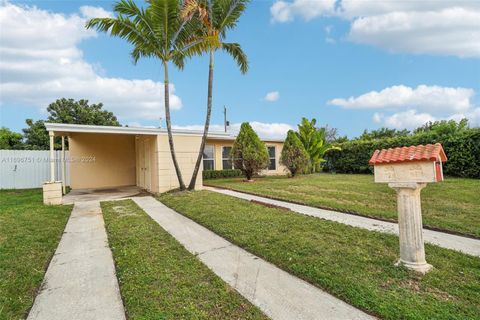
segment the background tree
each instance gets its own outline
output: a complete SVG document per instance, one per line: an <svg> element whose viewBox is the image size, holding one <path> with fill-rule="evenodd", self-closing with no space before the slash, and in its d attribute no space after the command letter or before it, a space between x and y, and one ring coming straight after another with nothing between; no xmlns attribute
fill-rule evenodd
<svg viewBox="0 0 480 320"><path fill-rule="evenodd" d="M44 124L44 121L42 120L33 121L32 119L26 119L26 123L29 127L22 129L24 137L25 145L25 149L32 150L45 150L49 149L49 136ZM55 148L59 147L58 146L58 141L55 141Z"/></svg>
<svg viewBox="0 0 480 320"><path fill-rule="evenodd" d="M178 69L183 69L186 56L200 53L206 51L202 41L197 41L194 37L199 27L198 20L194 19L188 21L180 18L182 2L177 0L148 0L146 8L140 8L131 0L122 0L115 3L113 10L117 16L113 18L95 18L87 21L86 28L95 28L99 31L108 33L112 36L123 38L133 45L131 55L135 65L140 58L155 58L162 62L164 74L164 98L165 114L169 145L172 159L181 191L186 189L176 157L171 126L171 121L169 95L169 64L173 63Z"/></svg>
<svg viewBox="0 0 480 320"><path fill-rule="evenodd" d="M206 117L202 139L194 170L189 184L188 189L193 190L195 186L198 173L202 160L209 128L212 106L213 84L214 54L216 50L222 50L231 56L236 62L243 75L248 71L248 59L238 43L226 43L225 40L227 31L236 27L239 19L246 7L248 0L185 0L182 12L182 17L187 20L198 19L202 25L198 37L204 42L206 50L209 55L209 68L207 98L207 108Z"/></svg>
<svg viewBox="0 0 480 320"><path fill-rule="evenodd" d="M468 119L465 118L457 122L454 120L444 120L432 122L428 122L414 130L414 134L428 133L432 133L441 136L448 136L465 130L469 128Z"/></svg>
<svg viewBox="0 0 480 320"><path fill-rule="evenodd" d="M303 145L309 156L309 171L313 173L320 170L320 165L324 160L323 158L326 152L332 149L338 149L338 147L334 146L326 140L325 133L325 128L316 128L316 119L312 119L311 121L306 118L302 118L302 122L298 126L298 130L297 135Z"/></svg>
<svg viewBox="0 0 480 320"><path fill-rule="evenodd" d="M259 173L261 170L266 169L269 163L269 156L265 144L260 139L248 122L244 122L241 126L239 133L233 145L231 152L232 161L233 161L235 169L240 169L248 181L251 181L253 176Z"/></svg>
<svg viewBox="0 0 480 320"><path fill-rule="evenodd" d="M47 107L47 111L49 115L46 121L42 120L33 121L32 119L26 119L27 128L23 129L26 149L35 150L45 150L49 149L49 137L44 124L46 122L73 124L96 125L121 126L113 113L103 109L103 103L93 104L88 104L88 100L82 99L78 101L63 98L58 99ZM56 137L55 144L56 149L60 147L60 137Z"/></svg>
<svg viewBox="0 0 480 320"><path fill-rule="evenodd" d="M48 106L47 111L49 113L48 122L75 124L101 125L106 126L120 126L120 124L113 113L103 109L103 103L93 104L88 104L88 100L83 99L76 101L72 99L67 99L63 98L55 101Z"/></svg>
<svg viewBox="0 0 480 320"><path fill-rule="evenodd" d="M308 168L309 162L309 157L303 145L296 134L293 130L289 130L285 141L283 147L280 159L280 163L287 167L290 172L291 176L294 177L299 173L303 172Z"/></svg>
<svg viewBox="0 0 480 320"><path fill-rule="evenodd" d="M14 132L9 129L5 127L1 127L0 130L0 149L15 150L19 150L24 148L24 146L22 140L22 136L20 133Z"/></svg>
<svg viewBox="0 0 480 320"><path fill-rule="evenodd" d="M363 132L358 139L363 140L371 140L389 138L399 136L408 136L410 133L410 131L406 129L400 130L387 128L383 127L383 128L378 129L370 131L370 133L366 128Z"/></svg>

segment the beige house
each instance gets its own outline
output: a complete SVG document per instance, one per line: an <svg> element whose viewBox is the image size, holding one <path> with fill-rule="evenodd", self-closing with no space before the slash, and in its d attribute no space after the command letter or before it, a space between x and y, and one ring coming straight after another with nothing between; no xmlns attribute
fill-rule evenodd
<svg viewBox="0 0 480 320"><path fill-rule="evenodd" d="M46 129L50 132L51 152L53 148L53 136L68 137L70 157L70 187L74 189L107 188L125 186L137 186L151 192L164 192L178 187L178 183L170 153L166 129L79 125L51 123L45 123ZM203 133L199 131L173 130L174 142L178 161L184 180L188 183L193 171ZM230 133L211 132L208 137L207 143L204 154L202 170L213 170L232 169L232 164L228 155L235 139ZM262 173L266 175L276 175L285 174L285 168L278 162L283 145L283 141L271 140L265 140L270 157L270 164L268 169ZM196 188L202 188L202 173L198 175ZM52 172L51 182L65 180L60 177L54 177ZM54 186L46 187L49 190L58 188Z"/></svg>

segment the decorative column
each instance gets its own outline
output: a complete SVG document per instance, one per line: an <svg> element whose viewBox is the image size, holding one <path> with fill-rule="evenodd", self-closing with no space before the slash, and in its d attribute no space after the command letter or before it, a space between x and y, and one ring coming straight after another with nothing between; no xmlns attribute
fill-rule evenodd
<svg viewBox="0 0 480 320"><path fill-rule="evenodd" d="M50 146L50 181L43 183L43 200L44 204L53 205L58 205L62 203L62 182L58 181L55 181L55 162L54 139L54 132L49 130Z"/></svg>
<svg viewBox="0 0 480 320"><path fill-rule="evenodd" d="M433 144L375 150L368 164L374 165L374 177L375 183L388 183L389 187L395 189L397 194L397 204L400 250L400 259L396 264L424 274L431 270L432 266L426 262L423 235L420 192L429 183L443 182L442 162L448 161L441 144Z"/></svg>
<svg viewBox="0 0 480 320"><path fill-rule="evenodd" d="M63 194L66 194L66 181L65 162L65 136L62 136L61 139L61 172L62 184L62 188Z"/></svg>
<svg viewBox="0 0 480 320"><path fill-rule="evenodd" d="M55 160L54 141L54 133L53 131L49 131L49 135L50 143L49 141L50 147L50 182L55 182Z"/></svg>
<svg viewBox="0 0 480 320"><path fill-rule="evenodd" d="M421 200L420 195L421 191L426 185L426 183L420 183L412 182L410 183L389 183L388 186L396 190L397 196L398 219L400 248L400 258L396 265L402 265L408 268L424 274L430 270L432 266L426 262L424 246L421 207Z"/></svg>

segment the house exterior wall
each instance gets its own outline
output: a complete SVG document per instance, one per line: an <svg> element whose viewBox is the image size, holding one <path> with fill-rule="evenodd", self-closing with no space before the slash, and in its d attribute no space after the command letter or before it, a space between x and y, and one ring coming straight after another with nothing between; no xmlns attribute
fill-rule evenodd
<svg viewBox="0 0 480 320"><path fill-rule="evenodd" d="M71 171L71 185L72 189L113 187L135 185L146 188L150 192L165 192L179 187L178 181L171 157L167 134L151 135L117 134L101 133L71 133L69 140L70 158L74 160L70 163ZM201 136L181 134L175 134L174 139L177 158L185 184L188 186L193 172L201 141ZM222 170L222 146L233 146L233 140L208 139L207 144L214 146L215 170ZM265 141L266 146L275 146L276 170L263 170L262 175L284 175L286 168L278 163L284 143ZM150 183L140 184L141 167L148 167ZM202 161L196 183L196 189L201 189L203 184L202 177L203 165ZM148 152L142 151L143 159L138 149L141 142L143 149L147 143ZM149 166L145 165L145 156L149 161ZM83 158L88 161L78 161ZM94 161L87 160L94 157Z"/></svg>
<svg viewBox="0 0 480 320"><path fill-rule="evenodd" d="M173 139L175 147L175 151L185 185L188 187L195 165L201 141L201 136L178 135L174 135ZM157 135L157 143L158 175L158 192L165 192L179 187L179 185L175 170L171 156L167 135ZM202 162L197 178L195 188L198 190L202 188L203 182L202 178L203 164Z"/></svg>
<svg viewBox="0 0 480 320"><path fill-rule="evenodd" d="M71 133L69 137L71 189L98 188L124 186L136 185L135 160L135 135L111 134L79 133Z"/></svg>
<svg viewBox="0 0 480 320"><path fill-rule="evenodd" d="M214 145L214 162L215 170L223 170L222 161L222 149L224 146L229 147L233 146L234 141L230 140L217 140L207 139L207 145ZM285 166L281 165L279 160L283 147L283 142L274 142L264 141L267 147L272 146L276 147L275 157L276 155L276 170L263 170L260 175L282 175L286 174L286 170L287 170Z"/></svg>

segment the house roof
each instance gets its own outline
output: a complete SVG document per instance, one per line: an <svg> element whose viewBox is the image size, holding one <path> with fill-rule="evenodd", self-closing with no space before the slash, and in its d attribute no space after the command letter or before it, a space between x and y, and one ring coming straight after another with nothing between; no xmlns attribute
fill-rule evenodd
<svg viewBox="0 0 480 320"><path fill-rule="evenodd" d="M370 165L392 163L406 162L421 161L435 161L438 159L444 163L447 159L446 155L440 143L431 144L406 147L402 147L378 150L375 150L369 162Z"/></svg>
<svg viewBox="0 0 480 320"><path fill-rule="evenodd" d="M45 123L46 130L54 132L57 135L67 135L70 133L93 133L116 134L147 135L166 135L168 131L164 128L132 127L112 126L87 125L52 123ZM208 135L208 139L215 140L235 140L236 136L230 133L220 132L214 132L210 131ZM172 129L172 133L176 135L202 136L204 131L200 130ZM262 139L263 141L274 142L283 142L283 140L269 139Z"/></svg>

